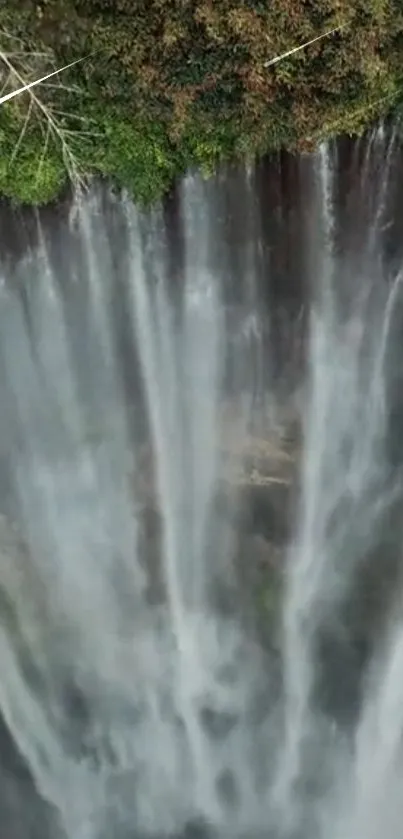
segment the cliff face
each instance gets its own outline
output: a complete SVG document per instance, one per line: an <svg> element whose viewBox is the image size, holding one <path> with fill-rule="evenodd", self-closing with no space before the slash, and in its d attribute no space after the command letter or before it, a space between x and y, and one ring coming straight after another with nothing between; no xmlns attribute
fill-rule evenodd
<svg viewBox="0 0 403 839"><path fill-rule="evenodd" d="M280 148L310 150L323 138L346 132L357 133L396 104L401 84L403 14L398 0L328 0L325 4L278 0L269 3L232 0L185 2L181 0L111 0L88 2L70 0L36 3L31 0L6 0L0 11L0 82L6 92L86 55L85 61L41 87L0 107L0 192L27 203L45 203L58 195L69 180L76 184L93 174L108 175L142 201L153 200L168 188L175 176L195 165L210 173L221 159L257 156ZM334 32L270 67L264 67L271 59L336 28Z"/></svg>

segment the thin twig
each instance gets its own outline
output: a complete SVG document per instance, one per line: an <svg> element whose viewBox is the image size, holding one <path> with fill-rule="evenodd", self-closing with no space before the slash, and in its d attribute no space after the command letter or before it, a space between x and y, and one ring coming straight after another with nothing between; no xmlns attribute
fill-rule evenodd
<svg viewBox="0 0 403 839"><path fill-rule="evenodd" d="M82 89L77 86L69 85L65 85L59 82L60 83L42 82L41 87L45 89L63 91L69 93L78 94L82 94Z"/></svg>
<svg viewBox="0 0 403 839"><path fill-rule="evenodd" d="M48 149L51 132L50 127L48 123L47 127L44 143L40 160L39 161L35 181L37 185L40 175L46 155Z"/></svg>
<svg viewBox="0 0 403 839"><path fill-rule="evenodd" d="M1 96L3 92L8 86L10 81L11 75L10 71L7 71L7 74L5 75L5 79L3 84L0 90L0 96Z"/></svg>
<svg viewBox="0 0 403 839"><path fill-rule="evenodd" d="M73 114L56 108L52 108L52 113L55 115L84 122L87 124L89 123L88 117L76 114Z"/></svg>
<svg viewBox="0 0 403 839"><path fill-rule="evenodd" d="M12 163L14 162L17 155L23 139L26 133L32 112L33 107L33 103L32 99L30 99L24 123L19 136L12 153L10 161Z"/></svg>

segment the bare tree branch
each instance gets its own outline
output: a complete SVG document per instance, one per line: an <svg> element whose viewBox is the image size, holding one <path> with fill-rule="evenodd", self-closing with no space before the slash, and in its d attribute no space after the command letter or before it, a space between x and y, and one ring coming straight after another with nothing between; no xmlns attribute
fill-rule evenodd
<svg viewBox="0 0 403 839"><path fill-rule="evenodd" d="M77 59L69 64L63 67L53 71L41 78L30 82L25 82L19 74L18 76L14 67L13 67L11 58L9 54L6 54L0 51L0 58L13 72L22 84L22 86L16 90L10 92L0 98L0 105L4 103L26 91L30 91L34 87L44 82L48 79L74 66L84 60L84 58Z"/></svg>
<svg viewBox="0 0 403 839"><path fill-rule="evenodd" d="M91 136L91 132L82 130L76 131L63 125L63 120L71 120L70 124L77 119L76 115L70 114L41 97L34 89L41 85L48 91L55 91L80 93L80 89L53 82L47 81L83 61L86 57L78 59L58 69L53 69L46 73L46 64L53 60L52 52L30 51L24 48L23 42L6 31L0 31L0 36L12 40L23 48L7 50L0 48L0 82L1 86L0 105L10 101L23 94L29 99L20 133L9 161L14 162L20 150L33 116L37 118L44 141L42 152L38 164L37 178L39 178L52 138L60 148L63 161L70 181L78 187L85 187L85 176L80 170L79 161L73 149L74 141L79 138ZM43 74L38 79L37 76L41 68ZM80 121L84 123L89 122L81 116Z"/></svg>

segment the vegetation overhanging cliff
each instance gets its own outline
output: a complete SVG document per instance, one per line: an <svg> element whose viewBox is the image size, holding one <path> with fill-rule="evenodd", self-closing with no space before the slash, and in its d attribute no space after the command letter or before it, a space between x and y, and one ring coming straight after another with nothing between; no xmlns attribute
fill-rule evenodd
<svg viewBox="0 0 403 839"><path fill-rule="evenodd" d="M360 133L377 117L397 107L403 88L403 9L402 0L37 0L4 0L0 12L0 87L5 93L80 57L90 57L66 72L0 106L0 193L23 203L44 204L57 196L69 180L82 182L92 175L107 175L142 202L152 201L168 188L174 177L195 164L209 173L222 158L253 157L281 148L308 151L324 138L341 133ZM341 25L341 29L270 67L264 65L270 59Z"/></svg>

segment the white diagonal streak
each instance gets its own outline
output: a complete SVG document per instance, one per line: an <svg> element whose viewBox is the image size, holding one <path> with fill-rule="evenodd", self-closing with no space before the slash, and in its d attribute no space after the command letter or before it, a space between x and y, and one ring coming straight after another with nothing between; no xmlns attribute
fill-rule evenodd
<svg viewBox="0 0 403 839"><path fill-rule="evenodd" d="M38 85L50 78L58 74L84 60L84 57L76 60L63 67L51 72L43 77L32 82L26 84L16 90L13 91L0 97L0 105L8 101L18 95L28 90L33 87ZM1 51L0 53L0 60L1 58Z"/></svg>
<svg viewBox="0 0 403 839"><path fill-rule="evenodd" d="M288 57L294 54L319 40L324 38L345 27L348 23L344 23L326 32L321 34L310 40L292 49L265 62L263 66L268 67L275 64Z"/></svg>

